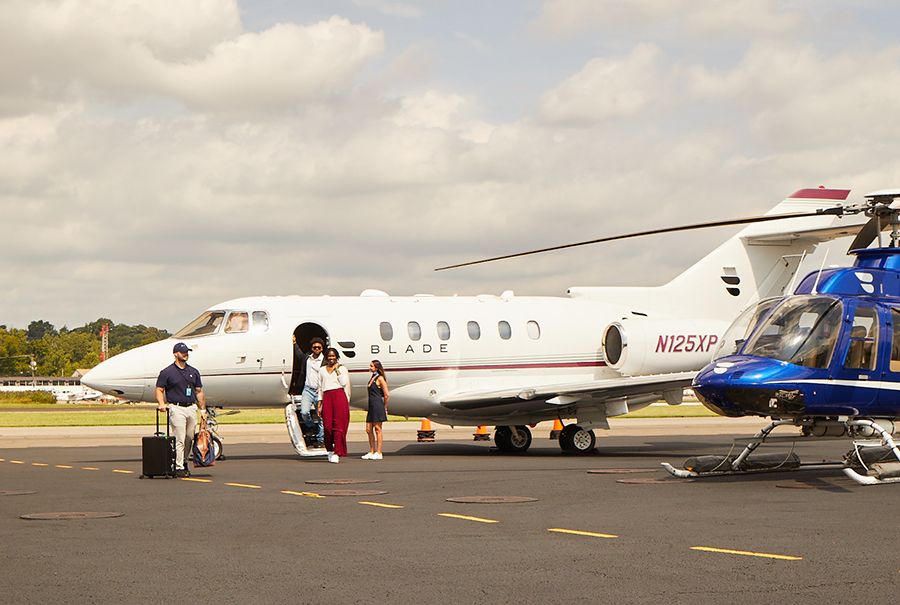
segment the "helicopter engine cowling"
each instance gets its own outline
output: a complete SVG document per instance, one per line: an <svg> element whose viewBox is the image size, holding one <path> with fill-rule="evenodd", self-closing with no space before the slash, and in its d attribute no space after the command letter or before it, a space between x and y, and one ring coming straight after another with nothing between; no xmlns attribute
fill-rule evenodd
<svg viewBox="0 0 900 605"><path fill-rule="evenodd" d="M679 320L630 319L607 325L603 333L603 347L606 363L624 376L648 375L682 371L699 370L709 363L719 341L719 336L726 326L719 322L702 322Z"/></svg>

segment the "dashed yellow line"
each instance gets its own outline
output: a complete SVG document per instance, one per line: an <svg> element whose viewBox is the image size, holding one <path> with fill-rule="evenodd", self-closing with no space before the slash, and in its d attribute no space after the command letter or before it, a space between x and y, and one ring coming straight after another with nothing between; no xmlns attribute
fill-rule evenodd
<svg viewBox="0 0 900 605"><path fill-rule="evenodd" d="M719 553L741 555L767 558L785 560L802 560L802 557L764 553L753 552L749 551L744 551L696 546L695 547L689 547L694 550Z"/></svg>
<svg viewBox="0 0 900 605"><path fill-rule="evenodd" d="M438 516L467 520L485 523L497 523L500 521L470 516L459 515L447 513L439 513Z"/></svg>
<svg viewBox="0 0 900 605"><path fill-rule="evenodd" d="M393 509L401 509L405 507L399 505L395 505L382 503L365 501L362 501L358 503L361 504L379 507Z"/></svg>
<svg viewBox="0 0 900 605"><path fill-rule="evenodd" d="M609 534L599 533L577 530L564 529L558 528L550 528L546 531L561 533L577 535L584 536L606 538L617 538L620 536Z"/></svg>
<svg viewBox="0 0 900 605"><path fill-rule="evenodd" d="M49 466L49 464L43 463L34 463L33 461L32 466L45 467Z"/></svg>
<svg viewBox="0 0 900 605"><path fill-rule="evenodd" d="M238 483L225 483L225 485L230 486L234 486L248 488L257 489L261 489L261 486L257 485L244 484Z"/></svg>
<svg viewBox="0 0 900 605"><path fill-rule="evenodd" d="M325 498L327 497L322 495L311 492L299 492L287 490L282 490L281 493L292 495L308 497L313 498Z"/></svg>
<svg viewBox="0 0 900 605"><path fill-rule="evenodd" d="M23 461L13 460L8 461L13 464L24 464L24 462Z"/></svg>
<svg viewBox="0 0 900 605"><path fill-rule="evenodd" d="M72 466L68 465L56 465L55 464L56 468L70 469L74 468Z"/></svg>
<svg viewBox="0 0 900 605"><path fill-rule="evenodd" d="M100 469L96 467L82 467L82 470L97 471Z"/></svg>
<svg viewBox="0 0 900 605"><path fill-rule="evenodd" d="M133 474L134 471L129 470L113 469L113 473Z"/></svg>
<svg viewBox="0 0 900 605"><path fill-rule="evenodd" d="M185 477L181 479L184 481L203 482L208 483L213 481L210 479L206 479L187 477Z"/></svg>

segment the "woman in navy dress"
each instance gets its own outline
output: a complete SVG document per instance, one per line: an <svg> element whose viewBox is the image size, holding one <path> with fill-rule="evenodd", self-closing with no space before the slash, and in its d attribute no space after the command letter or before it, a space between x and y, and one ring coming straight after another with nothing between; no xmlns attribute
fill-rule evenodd
<svg viewBox="0 0 900 605"><path fill-rule="evenodd" d="M367 387L368 393L368 411L366 421L366 431L370 448L370 452L362 456L363 459L372 460L379 460L383 459L382 450L383 437L381 424L387 420L387 409L389 398L389 392L382 364L377 360L373 360L370 364L369 368L372 373Z"/></svg>

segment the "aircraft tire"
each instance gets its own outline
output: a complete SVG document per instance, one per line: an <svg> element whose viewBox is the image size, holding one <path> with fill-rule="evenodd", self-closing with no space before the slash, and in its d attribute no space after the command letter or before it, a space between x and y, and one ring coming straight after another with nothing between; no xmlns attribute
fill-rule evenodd
<svg viewBox="0 0 900 605"><path fill-rule="evenodd" d="M213 449L215 454L215 460L224 460L223 451L223 445L220 439L214 436L211 436L211 440Z"/></svg>
<svg viewBox="0 0 900 605"><path fill-rule="evenodd" d="M505 427L508 429L505 433L506 445L505 451L513 453L523 453L528 450L532 442L532 436L529 427L524 426Z"/></svg>
<svg viewBox="0 0 900 605"><path fill-rule="evenodd" d="M593 451L596 441L596 437L592 429L586 431L579 426L574 424L570 424L565 426L561 431L558 438L559 444L562 450L566 452L572 452L580 455L584 455Z"/></svg>
<svg viewBox="0 0 900 605"><path fill-rule="evenodd" d="M499 451L504 452L508 451L509 441L509 436L511 433L511 428L508 426L497 426L494 435L494 442Z"/></svg>

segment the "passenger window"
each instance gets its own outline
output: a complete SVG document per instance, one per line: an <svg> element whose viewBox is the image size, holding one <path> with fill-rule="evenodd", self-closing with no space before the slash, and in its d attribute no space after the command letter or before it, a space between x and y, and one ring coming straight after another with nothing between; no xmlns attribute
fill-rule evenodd
<svg viewBox="0 0 900 605"><path fill-rule="evenodd" d="M451 334L449 324L444 321L439 321L437 324L437 330L438 336L440 340L448 340Z"/></svg>
<svg viewBox="0 0 900 605"><path fill-rule="evenodd" d="M268 317L266 311L254 311L252 314L252 328L253 332L264 332L268 331L269 325Z"/></svg>
<svg viewBox="0 0 900 605"><path fill-rule="evenodd" d="M526 330L528 335L532 340L536 340L540 338L541 331L539 326L536 321L531 320L527 322L526 326Z"/></svg>
<svg viewBox="0 0 900 605"><path fill-rule="evenodd" d="M421 339L421 328L419 324L413 321L408 323L408 333L410 340L417 341Z"/></svg>
<svg viewBox="0 0 900 605"><path fill-rule="evenodd" d="M248 312L232 312L227 321L224 329L225 333L246 333L249 329Z"/></svg>
<svg viewBox="0 0 900 605"><path fill-rule="evenodd" d="M505 321L500 321L498 324L498 329L501 339L506 340L511 339L511 327L509 323Z"/></svg>
<svg viewBox="0 0 900 605"><path fill-rule="evenodd" d="M892 334L892 340L890 366L890 372L900 372L900 309L895 308L891 308Z"/></svg>
<svg viewBox="0 0 900 605"><path fill-rule="evenodd" d="M467 324L467 329L470 339L474 340L478 340L481 334L480 327L478 323L474 321L469 321Z"/></svg>
<svg viewBox="0 0 900 605"><path fill-rule="evenodd" d="M876 309L871 307L858 307L855 312L844 364L844 368L851 369L870 370L874 369L877 347L878 328L877 313Z"/></svg>
<svg viewBox="0 0 900 605"><path fill-rule="evenodd" d="M380 333L381 337L384 341L388 341L392 340L393 336L393 330L391 324L388 322L380 322Z"/></svg>

